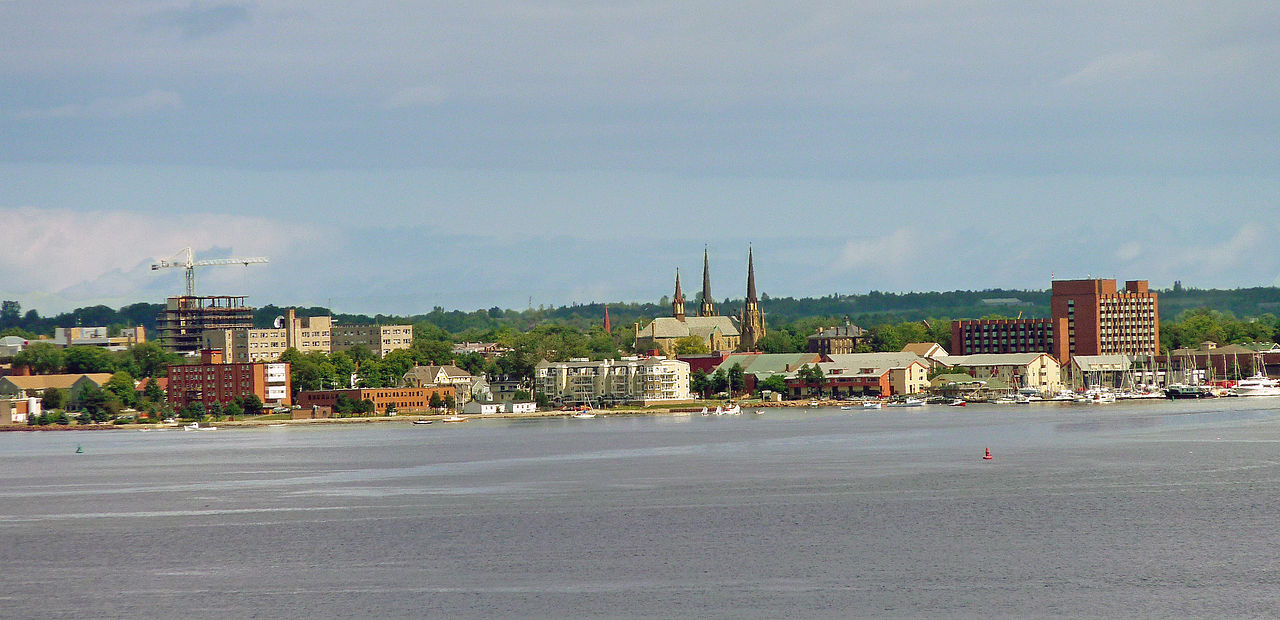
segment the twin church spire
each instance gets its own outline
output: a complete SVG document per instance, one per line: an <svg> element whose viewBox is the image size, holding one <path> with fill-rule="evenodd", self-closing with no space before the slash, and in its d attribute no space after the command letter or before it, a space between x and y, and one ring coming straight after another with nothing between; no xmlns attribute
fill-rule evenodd
<svg viewBox="0 0 1280 620"><path fill-rule="evenodd" d="M746 299L741 313L736 317L740 326L741 337L740 348L745 351L752 351L756 349L757 343L765 334L764 320L757 297L754 275L753 250L749 249ZM709 262L709 252L704 248L703 283L700 304L697 317L710 317L717 316L710 287ZM686 317L685 298L683 293L678 268L675 277L675 291L672 303L673 316L678 320L685 321Z"/></svg>

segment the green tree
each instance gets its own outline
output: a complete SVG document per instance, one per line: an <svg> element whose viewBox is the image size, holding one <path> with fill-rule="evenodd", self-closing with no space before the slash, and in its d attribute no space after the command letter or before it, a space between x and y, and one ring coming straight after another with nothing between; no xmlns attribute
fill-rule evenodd
<svg viewBox="0 0 1280 620"><path fill-rule="evenodd" d="M111 353L101 347L91 346L73 346L66 349L65 358L66 372L73 374L88 373L114 373L116 369L115 361Z"/></svg>
<svg viewBox="0 0 1280 620"><path fill-rule="evenodd" d="M163 404L167 399L164 390L161 388L157 379L154 377L148 380L143 392L143 399L157 406Z"/></svg>
<svg viewBox="0 0 1280 620"><path fill-rule="evenodd" d="M720 366L710 378L710 391L714 394L725 392L729 389L729 381L726 369Z"/></svg>
<svg viewBox="0 0 1280 620"><path fill-rule="evenodd" d="M699 368L692 373L690 379L690 390L703 398L707 398L711 390L711 382L709 377L705 370Z"/></svg>
<svg viewBox="0 0 1280 620"><path fill-rule="evenodd" d="M50 343L44 342L36 342L28 345L14 356L13 361L14 366L24 366L31 369L33 374L56 374L61 372L65 364L65 354L63 350Z"/></svg>
<svg viewBox="0 0 1280 620"><path fill-rule="evenodd" d="M729 369L727 373L728 385L730 393L735 394L741 393L745 388L745 375L741 364L736 362Z"/></svg>
<svg viewBox="0 0 1280 620"><path fill-rule="evenodd" d="M244 416L248 417L261 415L263 412L264 405L261 399L255 394L250 394L244 397L241 410Z"/></svg>
<svg viewBox="0 0 1280 620"><path fill-rule="evenodd" d="M688 355L705 354L711 351L704 340L697 336L692 335L677 339L674 343L674 347L676 355Z"/></svg>
<svg viewBox="0 0 1280 620"><path fill-rule="evenodd" d="M761 352L768 353L792 353L801 351L801 347L797 346L795 338L790 332L777 328L771 328L764 337L757 341L757 347Z"/></svg>
<svg viewBox="0 0 1280 620"><path fill-rule="evenodd" d="M129 373L121 371L113 374L103 387L108 392L113 395L125 406L132 407L136 404L137 398L137 394L133 378Z"/></svg>
<svg viewBox="0 0 1280 620"><path fill-rule="evenodd" d="M66 402L66 395L65 391L59 388L48 388L43 391L41 403L42 409L51 411L56 409L60 409L64 407Z"/></svg>
<svg viewBox="0 0 1280 620"><path fill-rule="evenodd" d="M439 408L444 406L444 402L441 397L439 392L432 392L429 401L429 406L432 408Z"/></svg>
<svg viewBox="0 0 1280 620"><path fill-rule="evenodd" d="M135 377L159 377L166 374L168 365L180 364L182 360L181 356L167 352L157 342L141 342L130 347L126 353L127 359L135 369Z"/></svg>
<svg viewBox="0 0 1280 620"><path fill-rule="evenodd" d="M783 375L774 374L757 383L757 388L762 392L766 390L781 394L785 394L787 391L786 381Z"/></svg>

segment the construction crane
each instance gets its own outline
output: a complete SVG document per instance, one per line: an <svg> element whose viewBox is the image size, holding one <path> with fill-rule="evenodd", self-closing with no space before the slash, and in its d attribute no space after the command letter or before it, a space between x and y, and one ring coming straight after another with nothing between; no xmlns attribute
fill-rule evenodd
<svg viewBox="0 0 1280 620"><path fill-rule="evenodd" d="M193 252L191 246L181 250L171 257L152 264L150 269L155 270L167 268L184 268L186 281L186 295L190 297L195 295L195 267L242 264L246 266L250 264L267 263L269 258L262 257L194 260Z"/></svg>

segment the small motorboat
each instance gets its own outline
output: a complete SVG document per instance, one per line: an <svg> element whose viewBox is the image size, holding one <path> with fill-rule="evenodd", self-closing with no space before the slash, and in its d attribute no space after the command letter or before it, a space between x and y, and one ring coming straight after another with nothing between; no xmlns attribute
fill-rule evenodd
<svg viewBox="0 0 1280 620"><path fill-rule="evenodd" d="M428 425L433 423L433 421L432 420L428 420L420 419L421 420L417 420L413 421L413 424L418 425Z"/></svg>
<svg viewBox="0 0 1280 620"><path fill-rule="evenodd" d="M190 424L182 426L184 430L191 431L208 431L217 430L217 427L212 426L206 427L201 427L198 422L193 422Z"/></svg>
<svg viewBox="0 0 1280 620"><path fill-rule="evenodd" d="M571 417L579 419L588 419L596 417L596 414L584 411L576 413Z"/></svg>
<svg viewBox="0 0 1280 620"><path fill-rule="evenodd" d="M958 398L947 404L948 406L957 407L963 407L967 405L967 401Z"/></svg>
<svg viewBox="0 0 1280 620"><path fill-rule="evenodd" d="M467 422L468 418L456 415L452 415L441 420L443 422L448 423Z"/></svg>
<svg viewBox="0 0 1280 620"><path fill-rule="evenodd" d="M893 407L918 407L924 405L924 401L916 398L908 398L902 401L888 403L888 406Z"/></svg>
<svg viewBox="0 0 1280 620"><path fill-rule="evenodd" d="M862 403L862 409L873 409L877 410L882 408L882 403L873 401L871 401Z"/></svg>

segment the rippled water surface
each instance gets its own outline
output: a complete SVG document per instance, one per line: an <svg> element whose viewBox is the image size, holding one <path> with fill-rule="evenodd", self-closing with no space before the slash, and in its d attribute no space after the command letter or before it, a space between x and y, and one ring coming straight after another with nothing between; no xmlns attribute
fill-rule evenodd
<svg viewBox="0 0 1280 620"><path fill-rule="evenodd" d="M0 433L0 617L622 617L779 617L1280 616L1280 399L1224 399L1216 402L944 407L883 411L775 410L735 417L653 416L474 421L461 424L225 429L217 431ZM989 445L996 459L979 459Z"/></svg>

